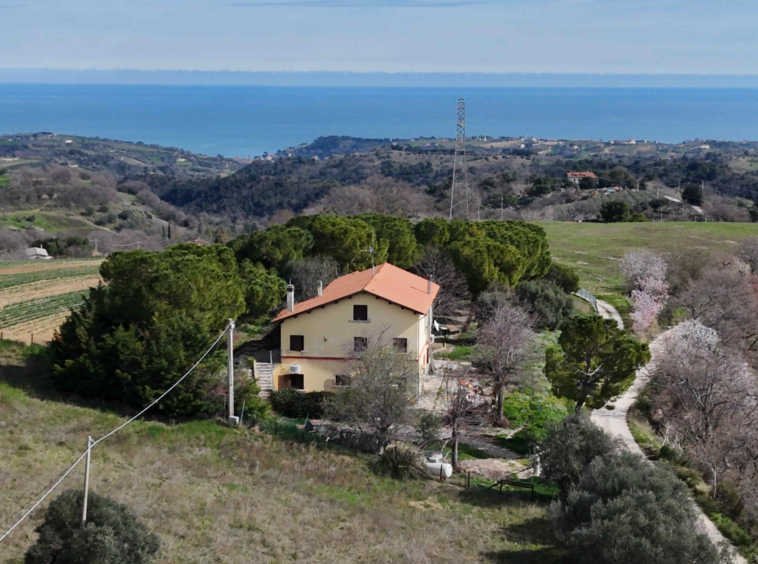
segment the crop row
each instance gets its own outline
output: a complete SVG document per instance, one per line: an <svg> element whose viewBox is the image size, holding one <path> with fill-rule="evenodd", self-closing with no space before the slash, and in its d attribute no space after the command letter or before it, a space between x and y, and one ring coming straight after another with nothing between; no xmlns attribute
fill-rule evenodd
<svg viewBox="0 0 758 564"><path fill-rule="evenodd" d="M87 275L89 274L94 275L98 273L99 268L99 264L95 264L85 266L67 269L46 270L6 275L0 275L0 289L23 285L45 280L55 280L77 276Z"/></svg>
<svg viewBox="0 0 758 564"><path fill-rule="evenodd" d="M81 265L86 265L86 263L98 264L98 266L103 259L95 257L93 258L59 259L47 261L33 260L6 260L0 261L0 271L10 268L27 267L31 266L42 269L49 266L48 270L54 269L62 264L69 263L75 263Z"/></svg>
<svg viewBox="0 0 758 564"><path fill-rule="evenodd" d="M0 309L0 328L5 328L29 321L53 315L78 306L84 301L85 292L79 291L73 292L29 300L12 304Z"/></svg>

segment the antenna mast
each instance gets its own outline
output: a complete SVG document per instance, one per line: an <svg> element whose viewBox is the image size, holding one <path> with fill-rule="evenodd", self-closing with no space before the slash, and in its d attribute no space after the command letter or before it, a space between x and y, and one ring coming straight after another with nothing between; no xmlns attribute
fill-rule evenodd
<svg viewBox="0 0 758 564"><path fill-rule="evenodd" d="M465 147L466 133L465 129L466 115L464 98L458 98L457 105L456 139L453 174L453 178L451 190L450 219L459 218L463 218L468 219L470 216L469 203L470 196L467 175L467 171Z"/></svg>

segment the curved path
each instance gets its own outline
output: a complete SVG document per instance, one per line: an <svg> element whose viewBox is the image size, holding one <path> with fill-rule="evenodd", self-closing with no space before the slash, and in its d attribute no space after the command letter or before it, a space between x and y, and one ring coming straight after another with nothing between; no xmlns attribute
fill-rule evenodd
<svg viewBox="0 0 758 564"><path fill-rule="evenodd" d="M629 389L614 402L615 408L611 410L605 409L600 409L593 411L591 417L592 421L611 435L618 438L619 443L629 450L644 457L644 454L632 435L627 422L627 413L636 400L640 391L648 381L656 358L663 354L663 343L668 331L655 338L650 345L651 361L648 365L638 370L636 380ZM693 505L698 517L702 529L717 546L721 543L728 542L723 536L712 521L710 521L697 504L693 500ZM747 564L746 560L734 551L734 562L738 564Z"/></svg>
<svg viewBox="0 0 758 564"><path fill-rule="evenodd" d="M611 319L615 320L619 328L620 329L624 329L624 323L619 313L614 306L604 300L596 299L598 314L604 318Z"/></svg>

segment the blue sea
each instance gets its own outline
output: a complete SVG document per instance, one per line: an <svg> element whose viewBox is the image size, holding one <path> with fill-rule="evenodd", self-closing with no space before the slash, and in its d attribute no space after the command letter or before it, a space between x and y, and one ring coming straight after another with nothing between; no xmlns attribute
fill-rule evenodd
<svg viewBox="0 0 758 564"><path fill-rule="evenodd" d="M44 131L150 143L178 147L203 154L248 157L311 141L322 135L344 135L374 138L455 137L456 99L465 96L467 107L467 131L468 135L515 136L574 139L644 139L675 143L691 139L758 140L758 89L716 88L489 88L343 87L91 85L37 84L0 84L0 134Z"/></svg>

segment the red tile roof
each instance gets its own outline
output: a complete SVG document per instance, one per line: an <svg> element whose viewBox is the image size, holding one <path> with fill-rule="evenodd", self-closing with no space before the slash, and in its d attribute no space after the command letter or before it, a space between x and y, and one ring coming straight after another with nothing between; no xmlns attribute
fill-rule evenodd
<svg viewBox="0 0 758 564"><path fill-rule="evenodd" d="M431 295L428 291L428 280L387 263L376 266L375 272L372 276L372 269L356 272L340 277L329 284L323 291L323 295L295 304L294 311L283 310L273 321L281 321L285 319L361 292L365 292L425 315L431 306L439 290L439 285L432 283Z"/></svg>
<svg viewBox="0 0 758 564"><path fill-rule="evenodd" d="M592 172L568 172L567 174L568 178L590 178L594 179L598 177Z"/></svg>

